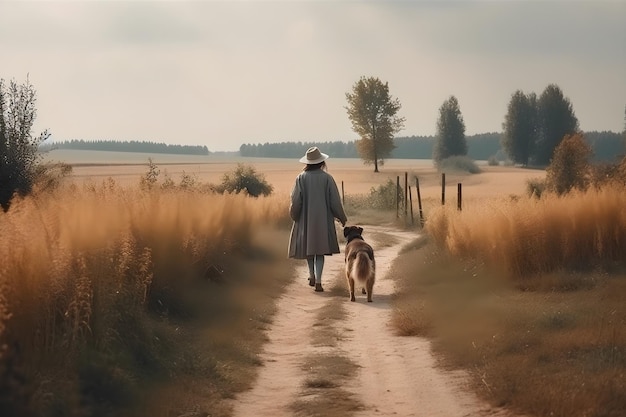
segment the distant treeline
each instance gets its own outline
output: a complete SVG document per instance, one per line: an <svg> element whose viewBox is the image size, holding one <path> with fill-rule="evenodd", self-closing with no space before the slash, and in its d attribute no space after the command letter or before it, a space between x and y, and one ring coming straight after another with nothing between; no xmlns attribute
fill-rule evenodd
<svg viewBox="0 0 626 417"><path fill-rule="evenodd" d="M298 158L304 155L306 149L312 146L318 146L322 151L336 158L359 158L354 141L347 142L335 141L333 142L288 142L241 145L239 151L241 156L250 157L291 158ZM621 133L606 131L600 132L594 131L584 133L585 138L592 148L595 161L614 161L626 154L626 147L625 140ZM391 154L391 159L431 159L435 136L411 136L409 137L398 137L394 139L395 148ZM468 156L475 160L487 160L491 157L495 157L500 160L505 160L506 156L501 146L502 133L484 133L467 136Z"/></svg>
<svg viewBox="0 0 626 417"><path fill-rule="evenodd" d="M53 149L67 149L80 150L103 151L126 152L154 153L167 154L207 155L209 155L209 149L205 146L181 145L174 145L144 141L123 141L101 140L92 141L78 140L69 140L71 141L57 142L50 144L44 144L40 146L40 151L49 151Z"/></svg>

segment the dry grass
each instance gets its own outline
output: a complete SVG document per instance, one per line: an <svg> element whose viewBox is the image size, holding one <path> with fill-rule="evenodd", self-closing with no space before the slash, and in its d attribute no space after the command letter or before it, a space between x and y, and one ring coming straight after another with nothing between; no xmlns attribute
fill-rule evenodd
<svg viewBox="0 0 626 417"><path fill-rule="evenodd" d="M427 230L437 244L455 256L481 260L492 265L500 266L514 276L523 277L534 274L551 272L563 268L586 269L609 265L626 259L626 193L620 187L606 187L601 189L591 189L586 192L571 193L563 197L548 194L540 199L528 198L495 200L481 204L471 205L460 213L450 208L433 210L428 218Z"/></svg>
<svg viewBox="0 0 626 417"><path fill-rule="evenodd" d="M408 248L395 264L391 273L402 285L395 297L394 324L399 334L429 336L444 365L469 370L477 390L496 405L509 407L535 416L619 416L626 410L626 310L623 300L626 293L626 275L624 271L626 225L623 208L626 202L623 191L608 188L561 198L548 198L540 200L504 200L472 206L460 213L453 210L443 210L431 213L427 227L433 243L419 249Z"/></svg>
<svg viewBox="0 0 626 417"><path fill-rule="evenodd" d="M209 391L220 398L249 386L250 375L239 376L231 369L257 367L256 351L273 312L273 297L291 276L289 269L276 260L284 258L284 246L258 248L259 231L267 226L288 224L286 197L260 199L181 192L157 193L121 187L109 179L101 184L89 183L15 201L9 212L0 214L0 333L1 415L51 415L57 410L68 416L87 414L96 415L132 415L141 402L144 380L160 388L172 380L198 379L200 374L212 374L211 385L201 390L203 395ZM270 285L262 281L268 273L278 278ZM194 327L201 323L213 330L211 334ZM279 240L272 237L271 242L287 241L285 230ZM167 415L167 406L162 408L159 415ZM189 348L179 348L182 341Z"/></svg>

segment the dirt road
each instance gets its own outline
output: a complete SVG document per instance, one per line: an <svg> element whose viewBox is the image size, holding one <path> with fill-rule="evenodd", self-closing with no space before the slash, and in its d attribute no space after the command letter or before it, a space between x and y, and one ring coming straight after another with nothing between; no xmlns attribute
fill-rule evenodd
<svg viewBox="0 0 626 417"><path fill-rule="evenodd" d="M304 261L297 271L298 276L280 300L276 317L269 333L269 341L261 357L264 364L253 389L241 395L233 401L235 417L257 416L340 415L322 412L318 414L294 411L293 403L309 401L311 396L305 385L309 376L303 365L312 357L330 352L340 352L358 365L356 376L342 383L342 388L353 396L359 405L343 415L354 416L408 416L449 417L506 415L500 410L494 410L464 389L465 374L458 372L453 373L437 368L427 339L395 336L390 326L391 310L391 296L395 290L393 281L387 278L387 272L402 246L418 236L413 232L388 231L367 227L364 236L368 240L367 231L392 233L396 238L395 244L378 247L376 240L369 240L376 252L377 274L373 303L367 303L364 296L357 295L357 302L350 303L346 292L328 291L336 280L343 286L343 247L342 254L326 258L323 283L327 291L317 294L307 284L308 273ZM316 344L312 339L312 328L319 318L319 313L329 302L344 302L345 317L335 324L341 336L333 347Z"/></svg>

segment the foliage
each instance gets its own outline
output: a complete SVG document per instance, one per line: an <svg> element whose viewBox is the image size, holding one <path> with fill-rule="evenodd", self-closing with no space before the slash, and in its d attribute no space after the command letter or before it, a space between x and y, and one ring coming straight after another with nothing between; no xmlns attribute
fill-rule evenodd
<svg viewBox="0 0 626 417"><path fill-rule="evenodd" d="M440 171L465 172L473 174L480 173L481 170L476 163L472 159L467 156L456 155L444 159L439 162L438 167Z"/></svg>
<svg viewBox="0 0 626 417"><path fill-rule="evenodd" d="M439 110L439 118L437 122L437 129L436 140L433 152L433 161L438 165L445 159L457 155L467 155L467 143L465 135L465 126L458 102L455 96L450 96L442 105Z"/></svg>
<svg viewBox="0 0 626 417"><path fill-rule="evenodd" d="M497 156L493 155L488 158L487 162L489 166L498 166L500 165L500 161L498 160Z"/></svg>
<svg viewBox="0 0 626 417"><path fill-rule="evenodd" d="M570 192L572 189L585 190L589 183L590 169L589 160L591 153L591 148L585 141L581 134L570 135L566 136L556 148L554 154L551 164L546 169L547 174L546 179L548 189L560 195Z"/></svg>
<svg viewBox="0 0 626 417"><path fill-rule="evenodd" d="M38 136L33 136L32 127L36 117L36 91L27 78L25 84L19 84L13 80L6 87L4 80L0 78L0 206L6 211L9 207L12 198L15 193L22 195L28 194L31 190L34 182L37 168L40 158L37 147L48 138L49 134L46 130Z"/></svg>
<svg viewBox="0 0 626 417"><path fill-rule="evenodd" d="M273 186L266 182L264 174L259 174L253 166L239 163L233 172L223 174L222 182L218 189L219 192L236 193L244 192L249 195L255 197L262 195L267 196L271 194L273 190Z"/></svg>
<svg viewBox="0 0 626 417"><path fill-rule="evenodd" d="M372 187L369 194L368 203L369 207L376 209L388 210L389 209L396 209L399 201L401 209L404 207L404 192L402 188L397 186L397 183L390 179L384 184L380 185L376 188Z"/></svg>
<svg viewBox="0 0 626 417"><path fill-rule="evenodd" d="M358 155L354 141L344 142L339 141L327 142L283 142L271 143L267 142L262 144L242 144L239 149L239 155L246 157L298 158L302 157L309 148L314 146L322 149L334 158L357 158Z"/></svg>
<svg viewBox="0 0 626 417"><path fill-rule="evenodd" d="M578 120L574 113L573 107L568 98L564 97L563 93L559 87L554 84L549 84L538 99L538 127L539 134L534 157L534 163L543 166L548 165L553 156L554 151L557 146L563 139L567 135L578 133L579 127Z"/></svg>
<svg viewBox="0 0 626 417"><path fill-rule="evenodd" d="M262 251L255 247L260 231L288 221L288 201L279 199L181 192L143 192L135 187L126 189L108 182L98 184L62 186L55 191L14 199L12 209L0 215L0 351L0 416L78 416L182 415L187 400L217 416L216 404L250 382L251 369L238 376L225 368L252 368L255 363L254 353L265 336L261 332L271 315L271 306L263 304L280 294L280 286L293 276L280 255L286 235L262 240ZM206 387L194 396L187 392L190 380ZM162 398L164 384L172 391ZM142 407L152 407L158 412L147 412ZM229 363L229 367L216 366L216 362Z"/></svg>
<svg viewBox="0 0 626 417"><path fill-rule="evenodd" d="M535 178L527 180L526 187L526 193L529 197L533 197L540 198L546 189L546 183L545 179Z"/></svg>
<svg viewBox="0 0 626 417"><path fill-rule="evenodd" d="M389 93L388 83L384 83L376 77L363 77L352 86L352 92L345 93L348 103L346 109L354 131L359 135L360 139L357 143L357 149L361 157L365 162L374 164L374 172L379 172L378 164L388 157L394 147L393 140L394 134L403 129L405 119L397 115L402 106L397 98L393 98Z"/></svg>
<svg viewBox="0 0 626 417"><path fill-rule="evenodd" d="M512 96L508 106L508 110L503 125L502 145L508 157L516 163L526 166L533 152L535 144L537 140L537 116L537 99L534 93L527 95L518 89Z"/></svg>
<svg viewBox="0 0 626 417"><path fill-rule="evenodd" d="M55 149L64 149L87 150L101 151L124 152L132 152L170 154L191 155L210 155L207 146L157 143L148 141L134 141L96 140L92 141L80 139L81 140L72 140L52 143L40 146L41 151L47 151Z"/></svg>
<svg viewBox="0 0 626 417"><path fill-rule="evenodd" d="M152 159L153 158L148 158L148 170L140 179L140 188L143 190L149 190L154 188L158 181L158 177L160 173L160 170L156 164Z"/></svg>

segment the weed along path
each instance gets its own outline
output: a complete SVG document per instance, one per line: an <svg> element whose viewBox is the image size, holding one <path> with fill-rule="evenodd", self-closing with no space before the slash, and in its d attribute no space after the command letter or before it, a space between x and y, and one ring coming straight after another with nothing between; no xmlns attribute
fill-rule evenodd
<svg viewBox="0 0 626 417"><path fill-rule="evenodd" d="M325 292L316 294L307 282L308 273L304 260L297 270L298 275L279 302L277 314L268 334L269 341L260 357L263 363L253 389L243 393L233 400L233 415L237 417L260 416L400 416L451 417L504 415L498 410L493 410L464 389L464 373L450 372L437 368L427 339L395 336L391 324L391 298L394 291L394 282L387 277L390 266L402 247L417 237L415 232L392 231L379 227L366 226L363 238L374 246L377 266L377 279L374 289L372 303L367 303L365 296L358 293L356 302L350 302L343 273L344 263L343 246L341 254L326 258L323 281Z"/></svg>

